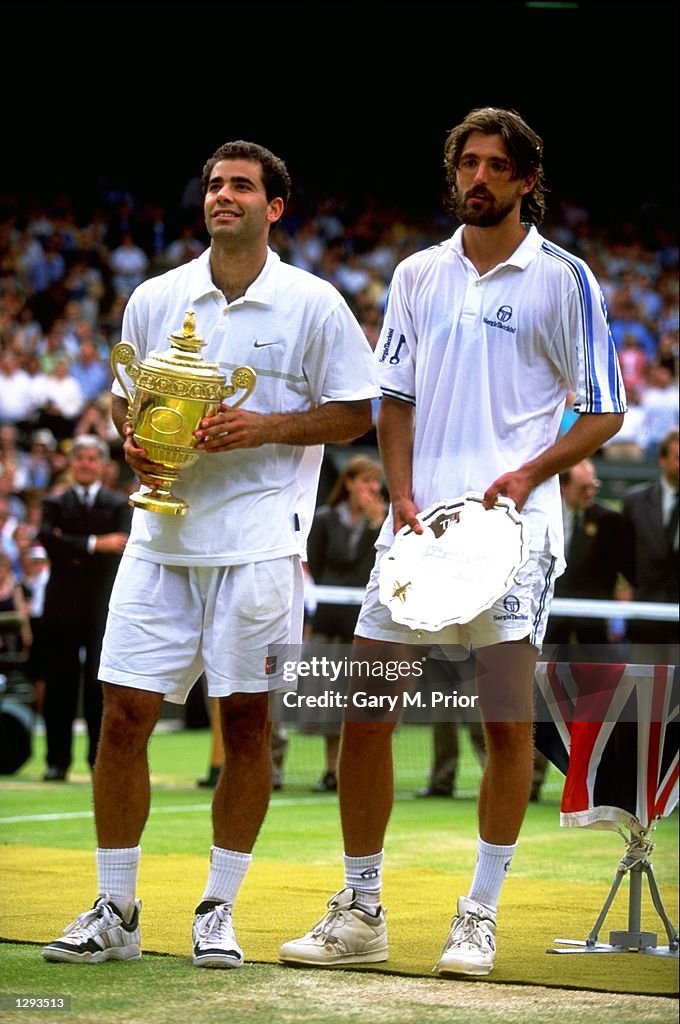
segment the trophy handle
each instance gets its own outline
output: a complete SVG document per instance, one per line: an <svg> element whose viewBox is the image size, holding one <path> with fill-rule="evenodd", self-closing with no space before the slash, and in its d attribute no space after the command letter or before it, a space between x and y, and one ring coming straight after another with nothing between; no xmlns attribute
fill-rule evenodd
<svg viewBox="0 0 680 1024"><path fill-rule="evenodd" d="M130 343L124 342L118 342L112 349L110 360L112 372L123 390L128 403L128 409L131 410L133 402L132 395L121 375L118 370L118 363L127 366L131 364L136 354L134 347Z"/></svg>
<svg viewBox="0 0 680 1024"><path fill-rule="evenodd" d="M247 366L240 366L233 371L230 384L225 384L223 391L223 397L228 398L232 397L238 389L244 389L244 394L234 403L229 405L229 409L236 409L251 395L254 389L256 381L256 374L254 370Z"/></svg>

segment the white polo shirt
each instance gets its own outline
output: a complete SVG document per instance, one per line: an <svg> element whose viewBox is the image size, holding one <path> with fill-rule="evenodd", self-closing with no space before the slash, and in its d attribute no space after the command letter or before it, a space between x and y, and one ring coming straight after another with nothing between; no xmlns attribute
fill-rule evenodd
<svg viewBox="0 0 680 1024"><path fill-rule="evenodd" d="M469 490L483 492L499 475L517 468L545 451L556 440L568 391L575 391L574 410L580 413L625 412L625 395L616 352L608 327L604 299L596 279L585 263L543 238L533 226L509 260L481 276L462 252L462 226L446 241L410 256L397 266L391 283L383 326L375 352L383 394L416 405L413 469L414 501L421 510L437 500L455 498ZM532 551L548 548L563 568L561 501L557 476L535 488L522 511L528 517ZM387 518L380 541L391 543L391 517Z"/></svg>
<svg viewBox="0 0 680 1024"><path fill-rule="evenodd" d="M341 294L331 284L303 270L284 264L273 250L269 250L264 269L242 297L229 304L211 279L208 249L195 260L143 283L132 293L124 314L121 337L136 348L139 363L151 353L169 350L169 335L181 329L188 309L196 312L196 332L207 341L200 354L204 360L218 364L229 381L236 366L249 365L257 374L255 388L243 407L256 412L302 412L332 401L369 400L380 394L371 346ZM222 453L204 453L193 466L183 469L172 491L191 506L185 516L170 516L135 508L127 554L165 564L210 566L243 563L303 553L314 510L323 445L309 447L269 444L262 447ZM121 385L114 380L112 392L123 397Z"/></svg>

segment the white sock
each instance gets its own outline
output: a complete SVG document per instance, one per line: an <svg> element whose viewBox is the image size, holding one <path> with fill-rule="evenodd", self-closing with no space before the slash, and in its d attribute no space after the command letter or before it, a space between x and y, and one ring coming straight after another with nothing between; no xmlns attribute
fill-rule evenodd
<svg viewBox="0 0 680 1024"><path fill-rule="evenodd" d="M207 882L201 900L212 900L233 906L235 900L252 860L252 854L227 850L212 845L210 852L210 868Z"/></svg>
<svg viewBox="0 0 680 1024"><path fill-rule="evenodd" d="M491 845L478 837L478 855L474 875L467 897L483 905L495 914L497 909L501 889L506 876L510 868L512 858L516 849L516 844L505 846Z"/></svg>
<svg viewBox="0 0 680 1024"><path fill-rule="evenodd" d="M96 855L99 889L99 894L108 894L111 900L121 912L125 920L129 921L134 911L138 871L141 855L141 847L137 846L133 848L109 849L97 848Z"/></svg>
<svg viewBox="0 0 680 1024"><path fill-rule="evenodd" d="M355 890L357 904L365 909L374 911L380 905L382 867L384 855L384 849L376 854L359 857L351 857L344 854L345 886Z"/></svg>

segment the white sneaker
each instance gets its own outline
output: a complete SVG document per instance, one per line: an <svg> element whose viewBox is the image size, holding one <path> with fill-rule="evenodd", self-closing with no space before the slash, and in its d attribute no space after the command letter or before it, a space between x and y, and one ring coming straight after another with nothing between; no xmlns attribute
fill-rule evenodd
<svg viewBox="0 0 680 1024"><path fill-rule="evenodd" d="M193 950L192 961L194 966L217 968L237 968L244 965L244 953L236 941L231 910L227 903L218 903L212 900L205 900L196 909L193 930Z"/></svg>
<svg viewBox="0 0 680 1024"><path fill-rule="evenodd" d="M352 888L345 888L334 895L328 903L328 912L309 932L300 938L285 943L280 947L279 956L283 962L319 966L331 966L361 963L381 962L387 960L388 948L384 909L379 907L376 916L356 906L356 894Z"/></svg>
<svg viewBox="0 0 680 1024"><path fill-rule="evenodd" d="M65 938L56 940L43 947L42 955L47 961L67 963L100 963L110 960L137 960L141 958L141 936L139 924L141 901L136 901L131 921L127 924L118 908L105 893L97 899L91 909L81 914L63 930Z"/></svg>
<svg viewBox="0 0 680 1024"><path fill-rule="evenodd" d="M462 896L457 902L457 916L453 917L451 930L445 943L439 960L433 971L441 976L454 975L483 976L491 972L496 951L496 921L493 913L476 902Z"/></svg>

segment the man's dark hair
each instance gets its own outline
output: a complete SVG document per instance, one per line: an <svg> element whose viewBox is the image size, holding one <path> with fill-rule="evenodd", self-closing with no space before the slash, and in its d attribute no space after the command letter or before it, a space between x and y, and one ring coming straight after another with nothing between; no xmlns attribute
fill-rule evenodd
<svg viewBox="0 0 680 1024"><path fill-rule="evenodd" d="M469 135L476 131L487 135L499 134L504 140L512 166L512 178L522 178L532 173L536 174L536 183L532 191L521 198L521 219L523 223L539 225L542 221L546 210L544 176L542 164L543 141L527 124L517 112L507 109L491 107L475 108L467 114L463 121L450 131L445 142L444 161L447 182L450 188L451 206L453 206L457 189L456 182L456 173L462 152Z"/></svg>
<svg viewBox="0 0 680 1024"><path fill-rule="evenodd" d="M239 140L226 143L219 147L204 165L201 178L202 195L206 194L209 181L215 166L220 160L239 159L250 160L260 164L262 171L262 177L267 199L282 198L287 206L291 191L291 179L285 163L268 149L252 142Z"/></svg>
<svg viewBox="0 0 680 1024"><path fill-rule="evenodd" d="M674 428L669 431L659 443L658 448L658 457L663 458L667 457L669 453L672 444L678 443L680 435L678 428Z"/></svg>

